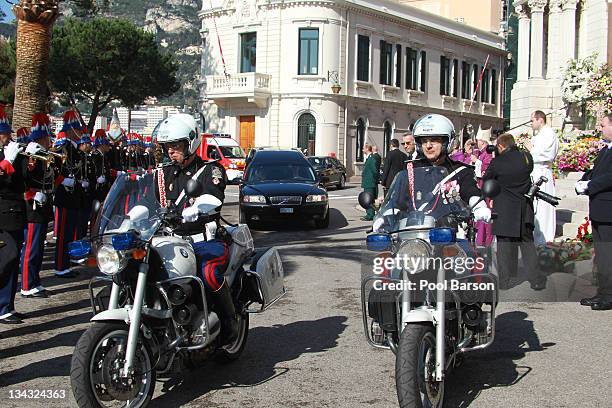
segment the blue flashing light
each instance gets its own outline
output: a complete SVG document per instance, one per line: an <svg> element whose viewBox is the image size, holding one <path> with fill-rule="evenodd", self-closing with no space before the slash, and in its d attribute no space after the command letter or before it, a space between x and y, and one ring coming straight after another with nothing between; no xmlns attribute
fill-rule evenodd
<svg viewBox="0 0 612 408"><path fill-rule="evenodd" d="M111 238L113 248L118 251L131 249L135 247L137 241L137 237L131 232L126 232L128 233L123 233L115 235Z"/></svg>
<svg viewBox="0 0 612 408"><path fill-rule="evenodd" d="M87 241L82 240L76 241L68 243L68 250L70 258L81 259L87 257L91 251L91 243Z"/></svg>
<svg viewBox="0 0 612 408"><path fill-rule="evenodd" d="M384 251L390 249L392 244L392 240L390 235L382 233L383 234L372 234L367 236L366 245L367 243L367 249L371 251Z"/></svg>
<svg viewBox="0 0 612 408"><path fill-rule="evenodd" d="M432 245L447 244L456 242L456 238L455 231L450 228L435 228L430 230L429 235L429 240Z"/></svg>

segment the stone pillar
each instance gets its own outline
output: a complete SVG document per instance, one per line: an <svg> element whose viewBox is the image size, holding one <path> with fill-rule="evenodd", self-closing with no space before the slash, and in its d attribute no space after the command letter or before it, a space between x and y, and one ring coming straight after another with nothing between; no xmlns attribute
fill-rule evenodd
<svg viewBox="0 0 612 408"><path fill-rule="evenodd" d="M546 79L557 79L561 77L560 62L560 57L563 46L566 42L564 39L566 35L566 30L562 28L561 0L549 0L549 9L547 53L547 68Z"/></svg>
<svg viewBox="0 0 612 408"><path fill-rule="evenodd" d="M576 27L575 23L576 11L578 0L562 0L562 28L565 33L564 44L561 48L561 58L560 63L561 67L565 67L568 60L576 58L576 54L575 50L576 46Z"/></svg>
<svg viewBox="0 0 612 408"><path fill-rule="evenodd" d="M527 81L529 72L529 55L530 33L530 20L527 8L525 4L515 5L515 9L519 17L518 30L518 55L516 59L517 67L517 81Z"/></svg>
<svg viewBox="0 0 612 408"><path fill-rule="evenodd" d="M544 45L543 41L544 31L544 22L543 15L547 0L529 0L528 4L531 10L531 41L530 78L539 79L543 77L543 59Z"/></svg>

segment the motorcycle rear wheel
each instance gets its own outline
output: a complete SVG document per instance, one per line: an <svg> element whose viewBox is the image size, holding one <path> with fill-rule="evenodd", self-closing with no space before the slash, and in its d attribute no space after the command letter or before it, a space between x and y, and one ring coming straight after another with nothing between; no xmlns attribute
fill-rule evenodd
<svg viewBox="0 0 612 408"><path fill-rule="evenodd" d="M230 344L221 347L215 354L215 361L222 363L227 363L235 361L239 359L246 345L249 327L249 313L243 313L238 315L239 323L238 321L239 327L238 335L235 341Z"/></svg>
<svg viewBox="0 0 612 408"><path fill-rule="evenodd" d="M444 399L444 381L439 382L435 381L435 351L436 347L435 330L431 324L413 323L407 325L402 332L396 357L395 373L396 377L396 389L400 408L442 408Z"/></svg>
<svg viewBox="0 0 612 408"><path fill-rule="evenodd" d="M73 393L79 407L96 408L100 407L121 406L131 408L146 407L153 395L156 379L156 373L153 364L152 353L146 344L139 341L134 362L134 371L143 375L134 375L135 384L140 385L137 390L131 389L123 384L112 383L112 378L117 368L123 366L121 357L124 352L118 351L127 344L128 326L120 322L105 322L93 324L80 338L75 348L71 363L71 385ZM124 395L133 394L134 398L119 401L116 397L120 392Z"/></svg>

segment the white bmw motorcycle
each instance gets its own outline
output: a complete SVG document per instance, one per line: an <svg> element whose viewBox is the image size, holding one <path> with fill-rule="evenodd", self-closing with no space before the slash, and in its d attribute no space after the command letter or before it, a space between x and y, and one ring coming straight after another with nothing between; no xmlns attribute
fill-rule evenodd
<svg viewBox="0 0 612 408"><path fill-rule="evenodd" d="M275 248L255 250L249 229L246 225L230 226L226 228L232 238L229 264L224 274L238 315L239 333L235 341L225 345L220 342L221 319L209 300L203 283L197 273L197 261L190 241L194 237L184 237L175 233L182 223L180 212L162 208L157 198L154 173L120 176L113 185L100 211L92 232L91 242L79 241L69 244L72 258L89 258L88 262L95 263L104 276L93 278L90 284L90 294L94 316L91 325L77 342L71 364L71 382L73 393L79 407L105 407L109 406L144 407L150 402L158 374L170 375L187 367L195 367L211 357L224 362L238 359L245 346L249 327L249 313L261 313L284 295L284 274L281 259ZM200 219L212 216L221 202L212 196L207 196L209 207L201 211ZM99 281L106 283L100 288Z"/></svg>

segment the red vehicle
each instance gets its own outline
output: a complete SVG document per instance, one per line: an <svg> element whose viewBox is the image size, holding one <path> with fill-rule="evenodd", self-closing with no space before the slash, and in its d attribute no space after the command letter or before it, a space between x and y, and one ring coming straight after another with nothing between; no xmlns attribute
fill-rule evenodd
<svg viewBox="0 0 612 408"><path fill-rule="evenodd" d="M235 182L243 178L246 157L245 153L238 143L228 134L205 134L202 134L202 143L198 151L198 155L204 160L218 160L225 168L229 182Z"/></svg>

